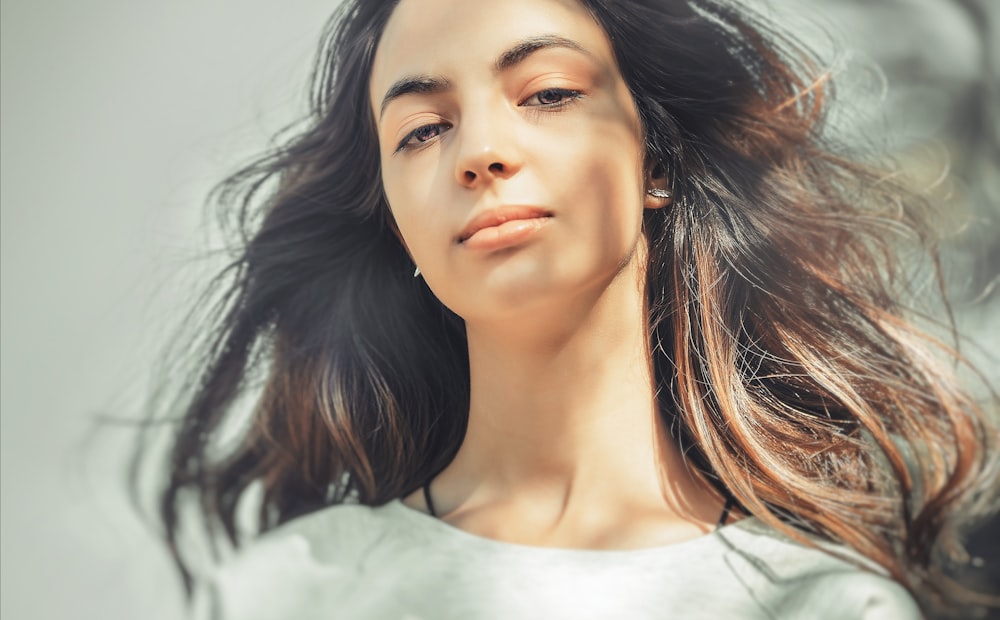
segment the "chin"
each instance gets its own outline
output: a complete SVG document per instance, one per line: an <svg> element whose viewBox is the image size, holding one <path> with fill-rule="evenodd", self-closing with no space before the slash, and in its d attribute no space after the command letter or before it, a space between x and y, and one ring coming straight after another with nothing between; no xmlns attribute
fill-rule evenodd
<svg viewBox="0 0 1000 620"><path fill-rule="evenodd" d="M467 321L509 318L523 320L551 310L565 311L567 305L578 306L586 300L599 298L622 273L622 263L628 264L628 259L595 266L569 260L542 263L537 261L510 261L491 270L472 285L465 287L453 298L454 305L442 300L451 310Z"/></svg>

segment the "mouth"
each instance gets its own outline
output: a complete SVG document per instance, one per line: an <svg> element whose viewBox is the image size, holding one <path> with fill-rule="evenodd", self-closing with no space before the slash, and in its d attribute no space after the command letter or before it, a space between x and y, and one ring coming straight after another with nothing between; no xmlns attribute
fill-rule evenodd
<svg viewBox="0 0 1000 620"><path fill-rule="evenodd" d="M521 240L545 224L553 215L550 211L532 206L506 206L482 212L473 218L465 227L457 238L457 243L469 247L502 247Z"/></svg>

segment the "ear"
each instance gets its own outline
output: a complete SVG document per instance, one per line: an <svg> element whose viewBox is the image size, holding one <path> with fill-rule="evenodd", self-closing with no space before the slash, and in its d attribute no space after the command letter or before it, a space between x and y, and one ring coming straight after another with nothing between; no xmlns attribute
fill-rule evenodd
<svg viewBox="0 0 1000 620"><path fill-rule="evenodd" d="M657 164L647 169L644 196L644 208L651 209L657 209L665 207L673 203L672 191L668 184L668 179L661 164Z"/></svg>

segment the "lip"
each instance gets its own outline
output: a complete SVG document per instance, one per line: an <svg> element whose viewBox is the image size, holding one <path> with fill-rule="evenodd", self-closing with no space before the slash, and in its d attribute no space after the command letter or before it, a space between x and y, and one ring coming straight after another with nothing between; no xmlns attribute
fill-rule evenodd
<svg viewBox="0 0 1000 620"><path fill-rule="evenodd" d="M480 213L473 217L458 236L457 242L468 247L480 247L484 249L493 249L519 242L531 234L552 217L552 212L539 207L523 205L510 205L487 210Z"/></svg>

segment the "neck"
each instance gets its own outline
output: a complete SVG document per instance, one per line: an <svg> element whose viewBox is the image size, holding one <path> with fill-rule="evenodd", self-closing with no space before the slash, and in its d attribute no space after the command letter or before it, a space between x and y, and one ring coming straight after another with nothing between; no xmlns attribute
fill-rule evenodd
<svg viewBox="0 0 1000 620"><path fill-rule="evenodd" d="M627 268L594 297L581 296L517 321L467 323L471 381L469 424L465 439L455 459L435 480L435 502L440 513L498 505L548 514L584 513L602 504L637 510L654 510L670 506L675 514L705 513L704 489L687 470L658 413L648 340L642 280L636 270ZM700 494L695 509L689 498Z"/></svg>

